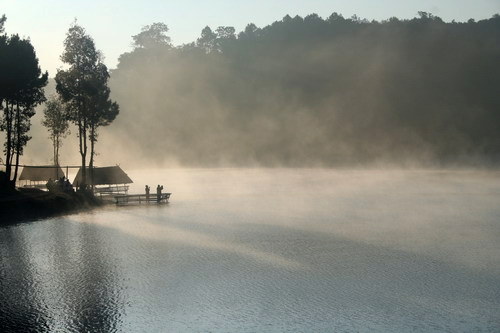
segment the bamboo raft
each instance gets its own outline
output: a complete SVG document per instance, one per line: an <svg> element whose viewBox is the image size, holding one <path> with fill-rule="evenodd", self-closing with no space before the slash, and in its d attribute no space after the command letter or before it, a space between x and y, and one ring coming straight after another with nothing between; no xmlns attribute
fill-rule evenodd
<svg viewBox="0 0 500 333"><path fill-rule="evenodd" d="M160 196L156 195L151 195L147 196L146 194L135 194L127 195L129 194L116 195L114 196L116 205L123 206L123 205L144 204L164 204L168 203L171 193L162 193Z"/></svg>
<svg viewBox="0 0 500 333"><path fill-rule="evenodd" d="M128 194L129 186L127 185L110 185L106 187L95 187L93 192L97 195L103 196L110 195L119 195L124 194L124 195Z"/></svg>

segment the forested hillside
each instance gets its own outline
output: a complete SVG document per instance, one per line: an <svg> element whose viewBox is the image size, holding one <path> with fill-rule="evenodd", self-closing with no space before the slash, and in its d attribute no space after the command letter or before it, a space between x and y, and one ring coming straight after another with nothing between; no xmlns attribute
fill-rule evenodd
<svg viewBox="0 0 500 333"><path fill-rule="evenodd" d="M111 133L120 139L133 138L138 147L137 156L159 162L173 160L189 165L243 165L328 166L385 162L428 162L453 163L475 159L492 162L500 160L500 15L487 20L460 23L446 22L428 13L419 13L419 18L408 20L366 21L355 17L346 19L336 13L325 19L313 14L304 18L288 16L263 28L250 24L238 35L232 27L205 28L197 42L175 47L170 42L165 24L153 24L134 37L135 49L121 56L117 69L112 72L110 84L113 96L123 108Z"/></svg>

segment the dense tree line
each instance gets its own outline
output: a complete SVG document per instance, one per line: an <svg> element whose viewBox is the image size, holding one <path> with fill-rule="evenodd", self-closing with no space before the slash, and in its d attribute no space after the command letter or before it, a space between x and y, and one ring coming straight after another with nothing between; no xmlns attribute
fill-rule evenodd
<svg viewBox="0 0 500 333"><path fill-rule="evenodd" d="M185 164L246 164L254 162L267 165L332 165L383 161L422 160L457 161L464 157L481 157L498 161L500 152L500 18L497 14L488 20L461 22L445 22L438 17L422 12L417 18L406 20L393 18L380 22L363 20L357 17L345 18L335 13L325 19L313 14L303 18L288 16L263 28L250 24L238 35L233 27L204 28L196 42L176 47L171 44L166 24L156 24L146 27L134 39L134 50L121 56L117 69L112 72L110 83L114 96L123 107L123 115L114 130L120 139L133 137L142 149L136 153L139 157L156 159L174 158Z"/></svg>

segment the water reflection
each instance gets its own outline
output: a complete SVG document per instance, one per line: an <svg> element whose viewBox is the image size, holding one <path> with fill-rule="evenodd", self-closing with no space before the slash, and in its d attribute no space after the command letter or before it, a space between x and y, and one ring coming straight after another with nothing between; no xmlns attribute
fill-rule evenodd
<svg viewBox="0 0 500 333"><path fill-rule="evenodd" d="M66 332L99 331L111 332L116 331L123 311L120 292L121 284L107 248L107 244L102 240L103 232L88 225L50 221L22 225L5 229L0 232L0 248L2 280L1 285L0 326L3 332Z"/></svg>
<svg viewBox="0 0 500 333"><path fill-rule="evenodd" d="M37 279L37 271L32 261L33 257L30 253L29 243L27 243L22 230L10 228L3 230L0 234L0 288L1 292L0 313L0 326L6 331L18 332L27 331L38 329L42 331L47 331L49 327L48 322L50 316L43 315L43 298L37 291L38 282Z"/></svg>

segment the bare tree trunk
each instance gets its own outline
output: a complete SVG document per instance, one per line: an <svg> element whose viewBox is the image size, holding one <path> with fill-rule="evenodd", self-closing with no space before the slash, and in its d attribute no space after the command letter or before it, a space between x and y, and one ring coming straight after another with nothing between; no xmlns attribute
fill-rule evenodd
<svg viewBox="0 0 500 333"><path fill-rule="evenodd" d="M52 135L51 138L53 145L53 165L56 166L58 165L57 161L56 152L56 136L54 135ZM54 179L58 179L58 168L56 167L54 171Z"/></svg>
<svg viewBox="0 0 500 333"><path fill-rule="evenodd" d="M82 176L81 180L83 182L79 185L85 189L87 184L86 169L86 162L87 144L86 131L85 108L84 101L82 100L81 89L81 84L83 81L83 76L80 76L80 80L78 82L79 93L78 94L78 118L79 140L79 146L82 164L81 168ZM77 68L81 69L80 68L80 61L81 60L77 59Z"/></svg>
<svg viewBox="0 0 500 333"><path fill-rule="evenodd" d="M13 183L15 183L17 179L19 163L20 155L19 151L16 151L16 163L14 171Z"/></svg>
<svg viewBox="0 0 500 333"><path fill-rule="evenodd" d="M93 183L94 177L94 159L95 149L94 151L95 143L95 127L93 124L90 129L90 143L91 147L90 152L91 150L90 160L89 164L90 176L92 187L94 187L94 181Z"/></svg>
<svg viewBox="0 0 500 333"><path fill-rule="evenodd" d="M55 165L58 166L59 166L59 148L60 144L59 139L60 141L59 136L55 136L55 143L56 141L55 148Z"/></svg>
<svg viewBox="0 0 500 333"><path fill-rule="evenodd" d="M84 178L84 183L86 186L88 182L86 170L86 160L88 148L87 145L87 132L85 124L84 123L83 130L83 134L82 132L83 140L83 149L82 160L84 165L84 169L85 171L83 174Z"/></svg>
<svg viewBox="0 0 500 333"><path fill-rule="evenodd" d="M5 114L7 138L6 145L6 162L5 160L6 167L6 171L5 171L8 178L7 178L10 182L11 172L11 167L12 155L11 157L12 149L12 125L11 112L11 108L9 108L9 103L10 102L6 101Z"/></svg>
<svg viewBox="0 0 500 333"><path fill-rule="evenodd" d="M17 179L18 170L19 164L19 160L21 148L21 125L20 112L19 105L17 102L16 109L16 122L15 122L17 138L16 143L15 149L16 159L15 170L14 172L13 183L15 183Z"/></svg>
<svg viewBox="0 0 500 333"><path fill-rule="evenodd" d="M78 125L79 135L79 149L81 157L81 176L82 174L81 182L80 186L81 186L85 187L86 181L86 152L84 146L86 146L86 134L83 128L82 121L79 121Z"/></svg>
<svg viewBox="0 0 500 333"><path fill-rule="evenodd" d="M53 134L52 138L53 144L53 159L54 165L55 165L59 164L57 163L56 148L56 138Z"/></svg>
<svg viewBox="0 0 500 333"><path fill-rule="evenodd" d="M13 163L13 159L15 155L12 147L11 150L10 156L8 162L10 168L12 168ZM12 173L12 169L10 172Z"/></svg>

